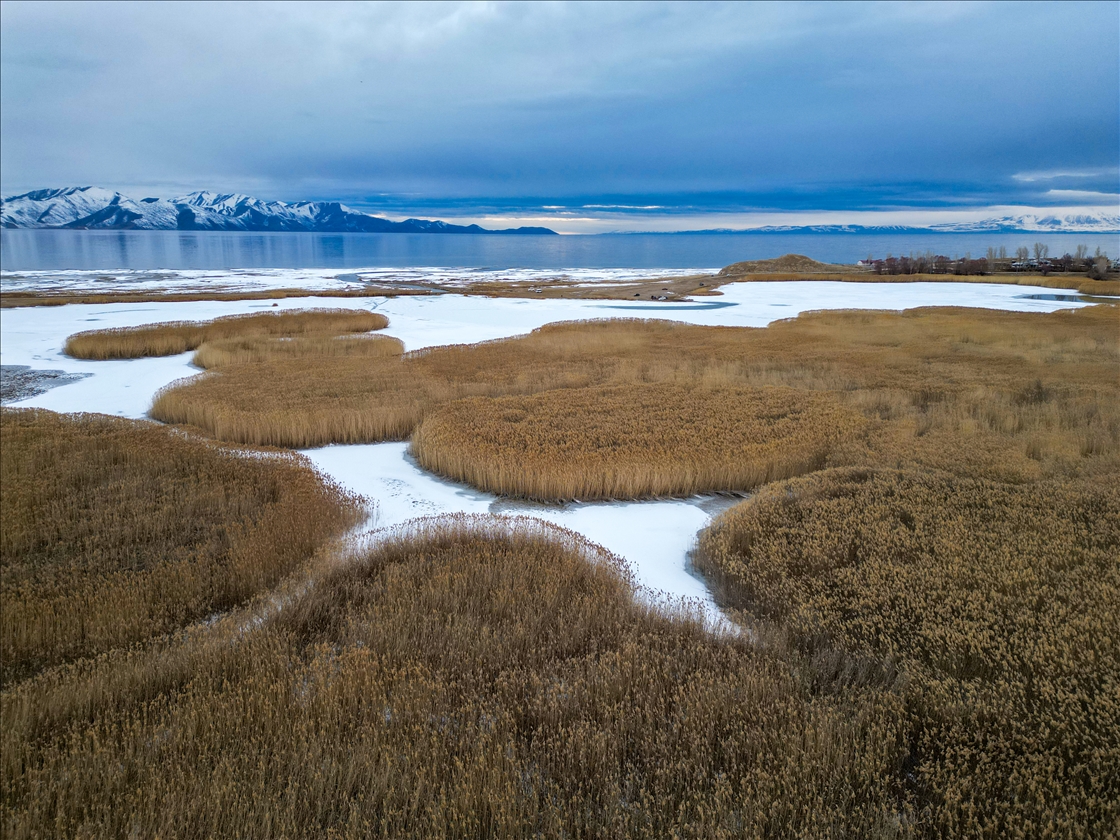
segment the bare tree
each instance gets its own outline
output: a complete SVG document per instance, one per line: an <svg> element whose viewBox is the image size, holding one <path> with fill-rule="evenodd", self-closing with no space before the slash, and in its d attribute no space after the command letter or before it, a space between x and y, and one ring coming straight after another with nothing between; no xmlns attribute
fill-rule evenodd
<svg viewBox="0 0 1120 840"><path fill-rule="evenodd" d="M1016 256L1017 260L1022 261L1026 261L1029 257L1029 249L1024 246L1020 246L1016 251Z"/></svg>
<svg viewBox="0 0 1120 840"><path fill-rule="evenodd" d="M1107 257L1103 255L1096 257L1094 263L1089 272L1090 279L1102 280L1107 279L1109 264Z"/></svg>
<svg viewBox="0 0 1120 840"><path fill-rule="evenodd" d="M1041 260L1047 257L1049 251L1048 246L1040 242L1036 242L1033 247L1034 251L1035 260Z"/></svg>
<svg viewBox="0 0 1120 840"><path fill-rule="evenodd" d="M1080 262L1084 262L1088 254L1088 247L1082 243L1076 246L1075 259Z"/></svg>
<svg viewBox="0 0 1120 840"><path fill-rule="evenodd" d="M1007 260L1007 250L1005 246L1001 246L999 249L999 260Z"/></svg>

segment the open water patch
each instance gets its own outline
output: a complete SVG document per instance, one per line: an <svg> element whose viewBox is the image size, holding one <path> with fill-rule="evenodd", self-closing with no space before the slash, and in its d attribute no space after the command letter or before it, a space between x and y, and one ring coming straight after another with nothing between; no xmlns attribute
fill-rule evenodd
<svg viewBox="0 0 1120 840"><path fill-rule="evenodd" d="M1069 302L1083 302L1087 299L1080 295L1040 293L1038 294L1027 294L1017 295L1016 297L1021 299L1038 300Z"/></svg>
<svg viewBox="0 0 1120 840"><path fill-rule="evenodd" d="M44 393L49 389L73 383L94 375L90 373L70 373L60 370L35 370L26 365L0 365L0 404L5 405Z"/></svg>

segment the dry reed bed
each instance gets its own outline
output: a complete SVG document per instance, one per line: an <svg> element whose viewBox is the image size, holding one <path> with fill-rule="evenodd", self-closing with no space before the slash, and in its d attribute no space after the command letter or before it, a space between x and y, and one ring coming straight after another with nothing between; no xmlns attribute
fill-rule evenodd
<svg viewBox="0 0 1120 840"><path fill-rule="evenodd" d="M613 321L549 325L524 337L470 346L441 347L390 358L336 357L326 365L315 359L285 358L223 368L220 374L164 390L156 397L151 414L164 422L190 424L222 440L297 447L406 439L427 415L461 398L526 396L565 389L547 404L563 412L568 402L588 406L586 423L594 423L593 404L577 392L581 388L671 385L708 390L785 386L805 391L827 391L865 416L865 431L834 446L827 463L925 467L1018 482L1053 476L1108 472L1120 468L1120 349L1116 337L1120 321L1116 307L1099 306L1047 314L960 309L923 309L903 313L861 312L811 313L761 329L697 327L658 321ZM499 416L484 413L498 403L475 402L472 411L454 410L464 426L455 435L469 435L471 425L513 435ZM676 483L687 484L691 460L705 450L703 435L675 447ZM674 419L648 429L649 436L678 434Z"/></svg>
<svg viewBox="0 0 1120 840"><path fill-rule="evenodd" d="M361 289L339 290L303 289L297 288L260 290L243 292L204 290L171 292L158 290L148 291L86 293L82 292L22 291L0 293L0 308L51 306L74 304L109 304L153 302L237 301L286 299L293 298L366 298L384 293L381 288L371 287ZM394 297L414 294L413 290L394 290Z"/></svg>
<svg viewBox="0 0 1120 840"><path fill-rule="evenodd" d="M317 547L356 521L361 511L335 487L325 485L299 456L245 457L236 451L150 424L96 415L57 415L50 412L6 409L0 415L0 480L4 492L0 513L0 676L5 684L50 665L128 645L245 601L305 561Z"/></svg>
<svg viewBox="0 0 1120 840"><path fill-rule="evenodd" d="M604 396L629 397L611 405L633 453L664 426L678 478L707 456L709 429L691 437L690 400L713 400L708 423L727 422L722 394L801 391L787 407L823 405L856 423L830 443L826 462L947 470L938 474L876 469L830 471L772 485L724 516L702 540L699 563L761 644L706 634L698 624L637 605L624 575L609 562L591 563L578 540L454 523L404 534L334 566L307 586L282 588L280 613L233 615L211 627L47 672L0 694L0 793L5 835L256 836L1096 836L1116 825L1120 760L1114 607L1118 592L1120 417L1116 308L1098 307L1048 316L946 309L904 313L816 313L760 330L700 328L654 322L553 325L520 339L388 357L302 355L297 340L236 346L214 375L160 395L176 411L196 411L207 431L293 444L331 434L405 436L428 417L452 440L503 451L544 441L538 458L601 464L611 425L592 419Z"/></svg>
<svg viewBox="0 0 1120 840"><path fill-rule="evenodd" d="M466 399L450 402L429 413L413 434L411 450L422 467L494 493L542 499L587 500L697 494L714 491L744 491L773 480L797 475L822 467L834 443L857 434L864 422L861 414L840 404L835 395L776 387L750 388L710 388L675 385L626 385L557 390L529 396Z"/></svg>
<svg viewBox="0 0 1120 840"><path fill-rule="evenodd" d="M1110 296L1120 297L1120 280L1089 280L1080 284L1077 288L1081 294L1089 295Z"/></svg>
<svg viewBox="0 0 1120 840"><path fill-rule="evenodd" d="M889 689L814 692L780 659L737 638L712 636L691 620L666 616L636 603L624 576L610 562L589 563L578 541L508 527L479 529L461 520L385 542L319 578L285 609L246 632L234 617L201 634L47 675L3 694L2 813L5 836L315 837L554 837L905 836L915 814L894 788L902 747L898 702Z"/></svg>
<svg viewBox="0 0 1120 840"><path fill-rule="evenodd" d="M227 339L272 336L296 336L325 333L335 335L365 332L384 328L389 322L384 315L361 310L339 309L316 309L228 316L204 322L169 322L132 327L87 331L70 336L65 343L64 352L76 358L99 360L173 355L196 349L205 342Z"/></svg>
<svg viewBox="0 0 1120 840"><path fill-rule="evenodd" d="M925 833L931 836L1104 837L1120 820L1120 646L1116 631L1116 607L1120 600L1120 495L1115 479L1085 483L1052 481L1020 486L910 471L830 470L773 485L722 515L701 537L696 560L724 604L783 628L812 657L838 648L851 656L889 662L906 672L905 714L909 721L909 782Z"/></svg>
<svg viewBox="0 0 1120 840"><path fill-rule="evenodd" d="M385 335L337 336L332 335L320 336L312 335L295 338L277 338L269 336L243 337L208 341L199 348L192 359L194 365L208 369L266 361L278 361L313 358L329 365L328 360L343 357L354 359L399 356L404 352L403 343L398 339Z"/></svg>

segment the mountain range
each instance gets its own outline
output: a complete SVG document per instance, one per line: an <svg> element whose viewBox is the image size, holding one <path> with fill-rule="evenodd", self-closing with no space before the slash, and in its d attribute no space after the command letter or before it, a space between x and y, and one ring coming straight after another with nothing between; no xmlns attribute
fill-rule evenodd
<svg viewBox="0 0 1120 840"><path fill-rule="evenodd" d="M850 233L858 234L891 233L1081 233L1120 233L1120 214L1101 213L1097 215L1081 214L1053 215L1031 214L998 217L964 222L938 223L925 226L828 224L796 226L790 225L767 226L747 229L716 229L693 231L698 234L739 233Z"/></svg>
<svg viewBox="0 0 1120 840"><path fill-rule="evenodd" d="M34 191L0 200L0 228L46 228L128 230L332 232L370 232L555 235L555 231L541 226L499 230L413 218L398 222L352 209L338 202L294 202L266 201L242 194L196 192L170 199L144 198L136 201L117 192L95 187L74 187ZM1105 213L1051 215L1031 213L965 222L941 223L926 226L784 225L745 229L718 229L687 232L699 234L750 233L963 233L974 232L997 233L1120 233L1120 214Z"/></svg>
<svg viewBox="0 0 1120 840"><path fill-rule="evenodd" d="M197 192L171 199L145 198L136 201L116 192L94 187L73 187L39 190L0 200L0 228L49 228L107 230L254 231L306 232L344 232L556 235L554 231L541 227L520 227L515 229L489 230L474 224L465 226L430 220L410 219L398 222L354 210L336 202L295 202L265 201L246 195Z"/></svg>

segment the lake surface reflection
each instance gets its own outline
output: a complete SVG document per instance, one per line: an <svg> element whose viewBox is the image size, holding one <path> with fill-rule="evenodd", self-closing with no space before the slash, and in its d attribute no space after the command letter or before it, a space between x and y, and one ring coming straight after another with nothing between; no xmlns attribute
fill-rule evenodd
<svg viewBox="0 0 1120 840"><path fill-rule="evenodd" d="M427 234L354 234L128 231L6 230L0 232L0 268L6 271L72 269L101 270L130 269L333 268L444 266L504 269L517 268L717 268L741 260L767 258L793 252L826 262L851 263L861 258L930 250L947 256L982 255L988 247L1006 247L1012 254L1016 247L1042 240L1054 255L1074 251L1079 243L1116 255L1120 250L1120 234L1025 234L861 233L632 234L551 236Z"/></svg>

